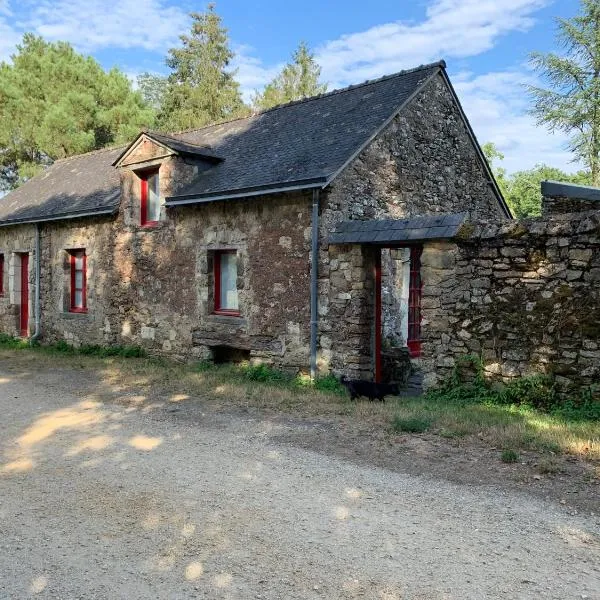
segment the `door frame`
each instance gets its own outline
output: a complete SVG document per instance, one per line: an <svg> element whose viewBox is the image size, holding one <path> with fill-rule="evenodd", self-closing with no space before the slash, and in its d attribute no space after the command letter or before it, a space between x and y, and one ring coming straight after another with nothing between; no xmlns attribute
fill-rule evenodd
<svg viewBox="0 0 600 600"><path fill-rule="evenodd" d="M20 265L19 263L20 290L19 332L21 337L29 337L29 252L23 252L19 253Z"/></svg>

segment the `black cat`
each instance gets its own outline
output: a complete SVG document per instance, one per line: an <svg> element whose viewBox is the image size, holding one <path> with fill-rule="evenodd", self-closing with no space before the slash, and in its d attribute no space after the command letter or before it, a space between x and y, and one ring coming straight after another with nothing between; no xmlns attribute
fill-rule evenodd
<svg viewBox="0 0 600 600"><path fill-rule="evenodd" d="M342 376L339 381L345 386L349 393L352 400L357 398L363 396L372 401L376 399L380 401L384 401L386 395L399 395L400 392L398 384L377 383L364 380L352 380L348 379L344 376Z"/></svg>

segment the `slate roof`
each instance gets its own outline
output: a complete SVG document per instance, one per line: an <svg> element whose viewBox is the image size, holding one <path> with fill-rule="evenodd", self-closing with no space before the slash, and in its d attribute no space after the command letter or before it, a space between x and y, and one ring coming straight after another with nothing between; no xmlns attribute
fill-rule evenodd
<svg viewBox="0 0 600 600"><path fill-rule="evenodd" d="M550 197L561 197L575 199L594 201L600 201L600 188L596 187L553 181L541 181L541 191L543 196Z"/></svg>
<svg viewBox="0 0 600 600"><path fill-rule="evenodd" d="M296 188L324 187L372 140L431 77L440 72L445 73L445 62L438 62L314 97L280 106L252 116L181 133L168 135L152 132L146 134L178 152L196 155L212 164L175 197L165 199L168 205L232 198ZM57 161L42 173L0 199L0 225L49 220L116 212L119 201L119 174L114 165L131 145L102 150Z"/></svg>
<svg viewBox="0 0 600 600"><path fill-rule="evenodd" d="M161 133L152 131L145 131L138 136L135 141L130 144L113 163L115 166L140 136L144 135L177 152L183 154L198 156L211 162L217 163L222 161L223 157L218 156L208 148L187 142L175 137Z"/></svg>
<svg viewBox="0 0 600 600"><path fill-rule="evenodd" d="M363 221L355 220L340 222L329 236L328 243L333 244L353 244L388 245L412 243L435 239L449 239L455 236L466 219L467 213L457 213L435 216L422 216L399 220L377 220Z"/></svg>
<svg viewBox="0 0 600 600"><path fill-rule="evenodd" d="M23 222L53 220L93 214L110 214L117 210L120 198L120 178L117 170L111 164L125 147L121 147L101 150L56 161L43 172L0 199L0 224L5 225Z"/></svg>
<svg viewBox="0 0 600 600"><path fill-rule="evenodd" d="M290 187L297 184L302 187L322 185L332 179L389 121L429 78L446 65L439 62L400 73L274 108L253 116L176 135L179 139L201 146L205 146L226 159L222 163L203 173L189 186L180 191L176 197L167 199L167 204L193 199L213 199L248 194L248 192Z"/></svg>

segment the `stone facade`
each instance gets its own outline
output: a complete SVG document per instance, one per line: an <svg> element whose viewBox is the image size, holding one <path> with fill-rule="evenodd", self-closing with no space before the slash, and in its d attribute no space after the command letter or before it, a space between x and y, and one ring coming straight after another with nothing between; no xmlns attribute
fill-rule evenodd
<svg viewBox="0 0 600 600"><path fill-rule="evenodd" d="M438 382L452 370L459 356L467 354L481 355L487 376L504 380L537 373L552 374L565 389L588 386L599 381L600 371L600 224L600 211L559 215L549 219L531 219L504 224L480 222L465 224L456 243L426 244L423 256L423 326L424 336L422 365L429 385Z"/></svg>
<svg viewBox="0 0 600 600"><path fill-rule="evenodd" d="M265 361L290 370L309 369L311 236L311 192L298 191L166 208L164 201L211 166L210 159L175 151L144 136L118 160L122 195L116 214L41 223L41 328L44 341L65 340L72 344L132 344L181 360L227 356L227 349L239 356ZM373 267L376 254L368 248L326 246L332 225L342 220L467 211L472 217L503 219L503 212L458 108L441 74L435 76L321 193L319 241L318 300L319 324L318 363L321 370L369 376L373 365ZM0 228L0 250L6 257L5 289L10 290L0 301L0 328L8 333L18 334L18 304L14 279L16 252L30 252L30 330L33 316L35 227L29 224ZM222 250L237 250L237 287L240 316L214 314L214 255ZM385 329L392 345L402 343L403 317L397 305L405 296L402 252L386 253ZM69 250L85 249L87 260L87 312L76 313L69 311L70 277ZM163 203L159 222L149 227L141 226L141 175L149 169L159 169L160 193Z"/></svg>
<svg viewBox="0 0 600 600"><path fill-rule="evenodd" d="M64 340L76 346L84 344L110 344L140 345L152 353L169 355L181 360L211 357L216 348L229 346L247 351L248 355L284 368L305 369L309 361L309 309L310 195L299 193L167 209L163 205L160 223L152 227L140 226L140 182L135 170L122 168L122 199L117 217L101 217L41 223L41 306L43 339L48 342ZM0 229L0 249L5 255L5 295L0 300L0 325L4 332L19 336L19 300L13 280L15 253L30 252L30 332L33 328L35 225L23 225ZM212 262L214 251L225 249L237 249L240 317L212 315L214 284ZM149 161L137 155L135 167L160 166L161 197L170 195L195 168L175 156L163 157L159 163L155 162L156 149L146 146L150 154ZM70 313L70 267L68 250L85 249L87 260L87 313Z"/></svg>
<svg viewBox="0 0 600 600"><path fill-rule="evenodd" d="M354 160L332 185L322 200L319 300L320 364L337 372L346 371L357 377L371 377L373 372L373 336L374 306L372 302L374 251L358 247L326 246L327 235L339 221L353 219L402 218L429 214L465 212L473 218L504 220L505 215L494 193L458 108L441 75L434 78L411 102ZM383 320L385 337L393 343L398 341L405 324L401 324L403 300L408 296L401 284L404 279L400 273L401 254L397 249L393 255L383 250L384 308ZM340 327L341 322L348 322L348 329Z"/></svg>
<svg viewBox="0 0 600 600"><path fill-rule="evenodd" d="M34 275L35 245L35 225L21 225L21 226L0 228L0 233L2 244L0 251L4 256L3 288L3 294L0 298L0 331L12 335L19 335L20 331L19 321L20 311L20 254L29 253L29 276L30 288L33 284ZM31 294L28 305L29 316L34 314L34 306Z"/></svg>

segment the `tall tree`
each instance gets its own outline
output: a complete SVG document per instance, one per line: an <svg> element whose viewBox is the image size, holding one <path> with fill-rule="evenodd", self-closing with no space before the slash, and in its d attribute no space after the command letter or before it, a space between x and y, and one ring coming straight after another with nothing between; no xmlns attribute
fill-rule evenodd
<svg viewBox="0 0 600 600"><path fill-rule="evenodd" d="M530 58L532 66L543 76L548 88L529 86L529 90L533 103L532 114L536 116L538 123L545 125L552 131L564 131L570 136L569 148L573 152L575 160L581 160L590 171L593 185L600 185L600 0L581 0L581 13L576 17L569 19L558 18L557 40L565 51L560 55L553 53L533 53Z"/></svg>
<svg viewBox="0 0 600 600"><path fill-rule="evenodd" d="M190 35L180 35L181 47L170 49L166 61L167 65L172 71L168 78L168 83L159 115L159 126L165 130L172 131L201 126L237 115L244 107L234 72L228 68L234 55L229 46L227 31L221 24L221 17L216 13L214 4L209 4L205 13L191 13L192 23Z"/></svg>
<svg viewBox="0 0 600 600"><path fill-rule="evenodd" d="M499 164L505 157L492 142L483 144L482 149L493 170L496 179L504 196L514 215L518 218L537 216L541 215L541 205L542 201L541 188L541 182L547 180L587 185L591 185L591 174L586 171L580 171L576 173L566 173L560 169L543 164L536 165L533 169L518 171L510 174Z"/></svg>
<svg viewBox="0 0 600 600"><path fill-rule="evenodd" d="M305 42L301 42L292 56L292 62L285 65L281 72L266 86L262 93L256 93L253 99L253 106L258 109L265 109L288 102L323 93L327 90L327 84L319 83L321 69Z"/></svg>
<svg viewBox="0 0 600 600"><path fill-rule="evenodd" d="M157 111L159 111L162 105L167 85L167 77L147 72L137 75L137 83L138 89L145 103Z"/></svg>
<svg viewBox="0 0 600 600"><path fill-rule="evenodd" d="M582 171L572 174L567 173L558 168L540 164L531 169L512 173L507 182L507 192L505 197L515 216L521 218L541 215L541 204L542 200L541 189L541 182L548 180L586 185L590 185L591 177L589 172Z"/></svg>
<svg viewBox="0 0 600 600"><path fill-rule="evenodd" d="M505 157L503 153L498 150L494 143L488 142L482 145L482 150L491 168L500 189L505 198L506 198L508 190L507 174L506 169L500 167L498 163L504 160Z"/></svg>
<svg viewBox="0 0 600 600"><path fill-rule="evenodd" d="M31 34L26 34L10 63L0 63L0 189L10 189L39 172L44 165L54 160L131 139L143 127L152 124L154 112L145 106L140 95L132 90L131 83L125 75L116 69L106 72L94 59L77 54L70 45L64 42L51 43Z"/></svg>

